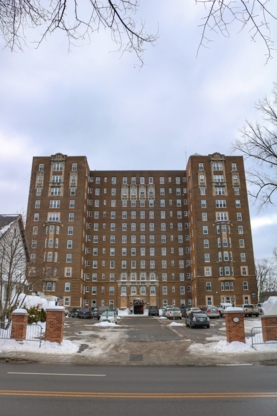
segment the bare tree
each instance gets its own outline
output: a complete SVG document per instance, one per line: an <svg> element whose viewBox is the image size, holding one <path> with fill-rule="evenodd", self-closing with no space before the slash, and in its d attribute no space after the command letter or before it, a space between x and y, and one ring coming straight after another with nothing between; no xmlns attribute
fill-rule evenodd
<svg viewBox="0 0 277 416"><path fill-rule="evenodd" d="M17 306L19 294L24 292L28 283L26 275L26 265L29 260L29 256L27 246L22 218L22 215L8 216L1 216L0 217L1 222L0 239L0 322L5 317L9 318L13 310Z"/></svg>
<svg viewBox="0 0 277 416"><path fill-rule="evenodd" d="M233 150L238 150L242 152L246 158L251 160L260 168L247 171L247 177L249 184L253 186L250 188L249 193L259 204L259 209L267 205L276 203L277 177L277 134L276 130L277 124L277 84L274 84L273 97L272 103L267 97L256 104L256 109L260 111L265 122L263 126L258 123L252 123L248 121L241 131L242 135L242 139L237 139L233 145Z"/></svg>
<svg viewBox="0 0 277 416"><path fill-rule="evenodd" d="M42 0L2 0L0 3L0 31L8 47L12 50L21 49L26 41L26 37L25 33L27 28L41 28L42 34L37 42L38 46L46 36L58 30L62 30L66 35L70 45L78 40L82 40L89 39L92 34L103 29L109 29L112 39L121 51L135 52L141 63L145 43L153 44L157 38L157 34L153 35L146 32L145 25L142 21L138 22L134 19L139 8L140 0L84 0L80 2L73 0L70 2L66 0L53 0L46 2Z"/></svg>
<svg viewBox="0 0 277 416"><path fill-rule="evenodd" d="M256 276L258 291L258 298L259 302L263 302L265 294L269 292L273 292L277 290L277 279L275 270L275 266L272 260L268 258L265 258L260 260L256 260L255 264Z"/></svg>
<svg viewBox="0 0 277 416"><path fill-rule="evenodd" d="M103 29L109 30L112 38L120 51L135 52L141 63L144 50L146 44L154 44L158 36L148 33L145 28L145 23L140 19L136 19L141 0L84 0L80 2L76 0L0 0L0 32L10 50L21 49L26 42L27 34L27 29L39 29L41 33L38 39L38 45L50 34L58 30L63 31L68 38L69 45L79 40L89 39L92 34ZM260 37L265 44L267 60L271 58L274 44L271 38L270 29L272 22L276 17L271 10L274 6L272 0L193 0L198 4L203 5L206 12L201 25L203 29L199 46L207 47L211 41L210 37L211 33L219 33L226 37L230 37L230 28L239 25L239 31L248 28L253 41Z"/></svg>
<svg viewBox="0 0 277 416"><path fill-rule="evenodd" d="M204 6L207 12L203 19L203 24L201 25L203 28L201 39L198 50L202 46L206 47L211 42L210 38L209 31L219 33L225 37L230 37L230 28L237 24L240 32L247 27L251 37L254 42L259 38L264 42L266 50L266 62L272 58L272 53L274 49L274 42L271 37L270 27L272 20L277 20L275 4L269 0L195 0L196 3L202 3ZM272 10L273 10L274 8L275 16Z"/></svg>

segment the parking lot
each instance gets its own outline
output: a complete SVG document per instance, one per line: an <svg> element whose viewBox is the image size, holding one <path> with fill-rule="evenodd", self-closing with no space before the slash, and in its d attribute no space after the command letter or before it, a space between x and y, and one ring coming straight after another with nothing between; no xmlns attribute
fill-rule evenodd
<svg viewBox="0 0 277 416"><path fill-rule="evenodd" d="M225 319L223 318L210 320L210 328L188 328L185 324L185 319L173 321L159 317L137 316L130 315L128 316L122 316L119 320L118 326L106 327L97 326L98 322L96 319L90 319L66 318L64 337L72 341L80 341L84 344L88 345L92 343L105 343L108 334L114 334L113 339L114 348L118 348L122 347L123 343L128 344L129 349L138 348L131 344L146 343L156 343L155 348L161 349L171 343L171 348L178 343L185 341L187 346L193 343L198 343L205 344L211 341L211 339L225 339ZM254 318L245 318L249 323L254 322ZM255 317L255 322L261 319ZM245 335L249 337L250 333ZM119 333L118 337L114 336Z"/></svg>

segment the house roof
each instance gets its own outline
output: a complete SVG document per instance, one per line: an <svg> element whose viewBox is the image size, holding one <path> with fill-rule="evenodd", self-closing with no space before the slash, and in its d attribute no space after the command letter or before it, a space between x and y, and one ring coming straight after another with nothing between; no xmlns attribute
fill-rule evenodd
<svg viewBox="0 0 277 416"><path fill-rule="evenodd" d="M27 245L24 227L22 216L19 214L0 214L0 241L5 234L12 226L16 222L18 222L20 228L22 239L24 246L27 261L29 261L29 253Z"/></svg>
<svg viewBox="0 0 277 416"><path fill-rule="evenodd" d="M19 219L20 215L8 215L10 214L4 215L0 214L0 238L4 235L7 230L9 229L14 222L15 221Z"/></svg>

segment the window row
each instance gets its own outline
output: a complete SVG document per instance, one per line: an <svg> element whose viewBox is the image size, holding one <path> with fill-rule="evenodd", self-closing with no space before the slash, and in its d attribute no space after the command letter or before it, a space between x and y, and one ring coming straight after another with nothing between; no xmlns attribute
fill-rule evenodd
<svg viewBox="0 0 277 416"><path fill-rule="evenodd" d="M131 267L131 269L145 269L146 267L146 262L148 267L151 269L155 269L156 267L156 261L151 259L148 263L144 260L136 261L137 260L132 260L128 262L128 267ZM100 267L100 263L102 267L106 267L106 262L107 261L103 260L99 263L98 260L93 260L92 263L92 268L96 269ZM161 267L165 269L170 266L174 266L174 260L169 261L165 260L161 260ZM126 269L127 267L127 260L122 260L120 264L121 269ZM183 260L179 260L177 264L179 268L184 268L185 266L185 261ZM114 260L110 260L109 265L110 269L114 269L116 264ZM66 260L67 262L71 262L73 257L69 254L66 255ZM88 260L86 262L86 266L90 266L92 261ZM190 266L190 261L186 259L186 266Z"/></svg>

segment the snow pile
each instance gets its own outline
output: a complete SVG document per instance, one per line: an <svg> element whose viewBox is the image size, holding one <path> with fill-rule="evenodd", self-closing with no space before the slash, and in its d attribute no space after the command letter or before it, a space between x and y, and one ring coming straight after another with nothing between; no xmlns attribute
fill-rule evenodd
<svg viewBox="0 0 277 416"><path fill-rule="evenodd" d="M107 326L109 327L114 326L116 327L117 325L118 324L106 321L102 321L102 322L97 323L92 326L108 327Z"/></svg>
<svg viewBox="0 0 277 416"><path fill-rule="evenodd" d="M19 308L26 307L26 308L35 307L39 306L40 309L44 309L45 310L48 306L48 301L38 296L25 295L24 293L23 293L19 295L18 302L19 300L18 306Z"/></svg>
<svg viewBox="0 0 277 416"><path fill-rule="evenodd" d="M10 352L13 351L28 352L50 354L56 354L60 355L69 354L76 354L79 348L78 345L74 344L69 340L65 340L60 344L52 342L47 341L43 341L39 349L39 342L29 341L25 341L19 342L13 339L0 339L0 353Z"/></svg>
<svg viewBox="0 0 277 416"><path fill-rule="evenodd" d="M263 303L263 308L265 316L266 315L277 315L277 296L270 296L268 300Z"/></svg>
<svg viewBox="0 0 277 416"><path fill-rule="evenodd" d="M175 322L171 322L169 326L184 326L184 324Z"/></svg>

